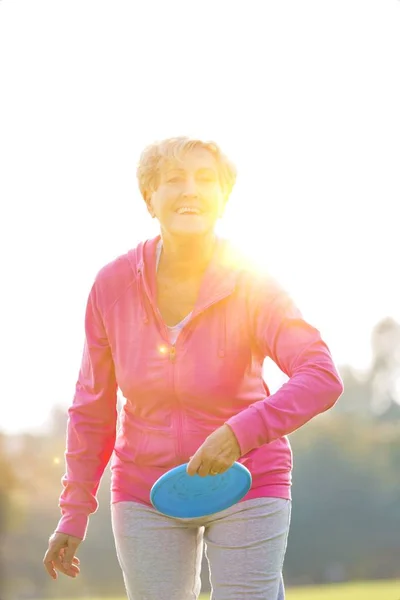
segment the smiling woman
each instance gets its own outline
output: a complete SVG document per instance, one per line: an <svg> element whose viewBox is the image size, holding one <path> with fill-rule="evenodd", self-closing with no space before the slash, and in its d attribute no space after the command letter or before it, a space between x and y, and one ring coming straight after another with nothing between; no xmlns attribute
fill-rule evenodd
<svg viewBox="0 0 400 600"><path fill-rule="evenodd" d="M96 494L104 469L112 455L112 521L117 553L130 600L169 598L175 600L199 596L202 552L205 543L213 594L221 600L236 600L240 597L279 600L284 598L282 571L290 522L292 455L287 435L335 404L342 391L341 380L319 331L306 322L286 292L269 276L257 274L242 260L234 260L231 244L215 235L216 223L223 213L236 179L236 170L214 143L175 137L149 146L141 156L137 172L140 190L151 216L159 222L160 236L145 241L99 270L88 299L85 324L86 340L74 401L69 410L66 459L67 467L60 502L62 515L43 562L54 579L59 571L73 577L80 573L75 551L86 533L89 515L97 508ZM203 517L184 519L168 517L151 506L150 493L154 482L171 469L184 464L189 477L220 477L238 460L252 473L252 487L240 501L226 509ZM272 395L263 379L262 366L268 356L290 379ZM118 434L116 404L118 386L125 399Z"/></svg>
<svg viewBox="0 0 400 600"><path fill-rule="evenodd" d="M208 143L182 138L172 138L163 142L149 146L142 154L137 173L140 190L152 217L158 219L164 236L173 235L187 236L202 235L213 232L217 219L222 217L225 206L236 179L236 170L232 163L225 157L214 143ZM182 218L187 216L196 218Z"/></svg>

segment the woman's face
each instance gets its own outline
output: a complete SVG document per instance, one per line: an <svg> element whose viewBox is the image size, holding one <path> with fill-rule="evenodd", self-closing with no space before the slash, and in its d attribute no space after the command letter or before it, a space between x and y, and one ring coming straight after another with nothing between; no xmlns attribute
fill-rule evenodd
<svg viewBox="0 0 400 600"><path fill-rule="evenodd" d="M148 205L149 212L158 219L162 231L171 236L204 235L214 230L217 219L222 215L225 204L225 199L219 177L218 167L213 155L206 148L195 148L185 153L180 161L165 163L160 174L159 186L151 195Z"/></svg>

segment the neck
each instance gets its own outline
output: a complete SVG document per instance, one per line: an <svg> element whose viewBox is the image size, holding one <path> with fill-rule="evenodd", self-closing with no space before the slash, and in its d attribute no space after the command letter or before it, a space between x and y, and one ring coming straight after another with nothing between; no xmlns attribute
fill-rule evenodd
<svg viewBox="0 0 400 600"><path fill-rule="evenodd" d="M163 231L160 238L162 238L163 250L160 259L160 267L171 276L184 277L202 275L206 269L212 257L215 245L216 238L214 232L203 236L191 236L178 238L169 236Z"/></svg>

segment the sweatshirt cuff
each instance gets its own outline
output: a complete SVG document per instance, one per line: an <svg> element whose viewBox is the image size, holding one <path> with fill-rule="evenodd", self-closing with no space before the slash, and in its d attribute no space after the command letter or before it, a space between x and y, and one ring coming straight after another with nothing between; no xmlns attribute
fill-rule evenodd
<svg viewBox="0 0 400 600"><path fill-rule="evenodd" d="M241 450L241 456L243 456L252 450L268 443L267 434L264 422L256 407L257 406L252 405L235 415L225 422L232 430L236 437Z"/></svg>
<svg viewBox="0 0 400 600"><path fill-rule="evenodd" d="M80 514L75 515L66 515L62 516L57 526L56 531L79 538L84 541L86 534L89 520L88 516Z"/></svg>

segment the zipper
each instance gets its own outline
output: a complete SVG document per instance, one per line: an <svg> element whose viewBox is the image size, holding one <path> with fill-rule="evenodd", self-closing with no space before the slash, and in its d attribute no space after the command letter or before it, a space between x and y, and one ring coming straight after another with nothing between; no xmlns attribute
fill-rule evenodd
<svg viewBox="0 0 400 600"><path fill-rule="evenodd" d="M144 278L142 269L140 270L141 282L146 296L149 302L156 320L159 326L161 335L168 346L171 346L169 339L167 327L161 317L157 307L154 303L150 293L147 287L145 278Z"/></svg>
<svg viewBox="0 0 400 600"><path fill-rule="evenodd" d="M176 345L183 343L184 335L194 319L201 315L212 306L216 304L230 295L225 293L218 297L204 306L202 309L196 312L194 310L189 320L185 324L181 330L179 334L178 338L175 344L173 346L169 341L170 350L169 355L171 362L174 362L176 357ZM168 338L168 332L166 326L165 327L166 333Z"/></svg>
<svg viewBox="0 0 400 600"><path fill-rule="evenodd" d="M175 390L175 365L177 352L176 349L176 345L178 342L182 343L183 333L186 328L186 330L193 320L202 314L213 305L230 295L225 292L205 305L200 311L194 313L182 329L175 344L171 344L169 337L167 326L161 317L157 307L155 305L150 294L145 281L142 270L140 270L142 286L152 308L157 321L164 335L163 336L169 347L169 359L172 364L172 389L175 396L176 396L178 408L177 419L177 440L178 458L181 464L184 462L183 452L182 435L183 425L181 404L178 398L178 395Z"/></svg>
<svg viewBox="0 0 400 600"><path fill-rule="evenodd" d="M170 349L169 356L171 362L174 363L176 358L176 349L175 345L172 345Z"/></svg>
<svg viewBox="0 0 400 600"><path fill-rule="evenodd" d="M183 430L182 409L180 401L175 389L175 368L174 364L176 359L176 348L175 344L170 346L169 359L172 364L172 387L174 395L176 398L178 410L177 411L177 456L180 463L184 463L183 454L182 432Z"/></svg>
<svg viewBox="0 0 400 600"><path fill-rule="evenodd" d="M169 348L168 358L172 365L172 389L173 393L176 397L178 407L177 416L177 455L178 459L182 464L183 460L182 455L183 454L182 445L182 424L181 406L175 388L175 369L174 365L176 358L176 349L175 344L171 345L169 337L168 329L160 314L156 305L155 305L147 287L144 277L142 276L141 280L144 291L149 301L156 320L160 328L160 332ZM140 275L143 275L142 271Z"/></svg>
<svg viewBox="0 0 400 600"><path fill-rule="evenodd" d="M179 461L181 464L186 460L183 456L183 452L182 433L183 429L182 408L175 387L175 368L174 364L176 360L177 351L175 346L179 343L182 344L185 330L185 334L193 320L203 313L214 304L224 299L228 295L224 294L206 305L199 311L191 316L180 332L178 338L174 344L169 343L170 347L169 352L169 359L172 364L172 387L174 395L176 396L178 408L177 417L177 444L178 452L177 452ZM163 323L167 338L168 338L168 331L164 321Z"/></svg>

